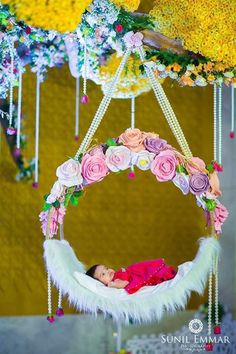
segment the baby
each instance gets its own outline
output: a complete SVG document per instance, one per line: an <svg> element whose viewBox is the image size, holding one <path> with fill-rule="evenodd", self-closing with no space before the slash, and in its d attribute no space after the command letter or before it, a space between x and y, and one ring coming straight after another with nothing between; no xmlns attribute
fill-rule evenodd
<svg viewBox="0 0 236 354"><path fill-rule="evenodd" d="M149 261L145 261L133 264L124 269L122 268L116 271L101 264L95 265L90 268L86 273L89 276L100 281L106 286L120 289L124 289L130 294L134 293L144 286L151 286L159 284L170 279L174 278L177 273L175 269L171 266L165 264L165 260L163 259L158 259Z"/></svg>

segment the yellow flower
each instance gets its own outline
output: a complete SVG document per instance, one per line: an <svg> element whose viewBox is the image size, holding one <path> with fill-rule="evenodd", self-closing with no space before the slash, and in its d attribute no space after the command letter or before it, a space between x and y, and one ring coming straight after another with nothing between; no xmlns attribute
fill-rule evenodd
<svg viewBox="0 0 236 354"><path fill-rule="evenodd" d="M185 48L194 52L210 58L212 61L223 62L227 67L236 66L236 52L235 48L236 28L236 2L231 0L213 0L209 1L201 0L196 1L188 0L156 0L154 7L149 14L156 20L156 29L167 37L180 40Z"/></svg>
<svg viewBox="0 0 236 354"><path fill-rule="evenodd" d="M82 0L78 1L68 0L60 0L40 1L34 0L30 1L26 0L3 0L2 3L5 4L9 4L12 10L16 15L18 20L24 20L27 24L44 29L49 30L56 30L60 32L71 32L75 30L77 26L81 21L82 15L85 11L87 7L91 4L92 0Z"/></svg>
<svg viewBox="0 0 236 354"><path fill-rule="evenodd" d="M115 5L119 7L123 7L126 11L133 11L137 10L137 9L139 6L141 0L112 0L112 1Z"/></svg>
<svg viewBox="0 0 236 354"><path fill-rule="evenodd" d="M173 66L173 70L177 72L178 72L182 69L181 65L177 64L179 63L174 63Z"/></svg>
<svg viewBox="0 0 236 354"><path fill-rule="evenodd" d="M210 81L214 81L215 80L215 76L212 74L211 74L207 76L207 80Z"/></svg>

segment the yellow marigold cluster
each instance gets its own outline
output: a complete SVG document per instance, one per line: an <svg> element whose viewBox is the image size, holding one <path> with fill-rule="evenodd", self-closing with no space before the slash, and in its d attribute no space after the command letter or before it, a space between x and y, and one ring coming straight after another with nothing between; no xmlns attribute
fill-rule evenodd
<svg viewBox="0 0 236 354"><path fill-rule="evenodd" d="M190 0L157 0L150 14L156 21L156 30L160 32L168 37L182 41L185 48L194 52L198 52L214 61L225 63L228 66L236 66L236 48L235 44L236 36L236 2L231 0L210 0L212 1L200 0L196 1Z"/></svg>
<svg viewBox="0 0 236 354"><path fill-rule="evenodd" d="M87 7L91 4L92 0L81 0L77 1L69 0L40 0L30 0L32 1L24 0L2 0L2 3L10 5L12 12L14 12L18 20L24 20L27 24L47 30L56 30L63 33L68 31L71 32L75 30L77 26L81 21L82 14L84 13Z"/></svg>
<svg viewBox="0 0 236 354"><path fill-rule="evenodd" d="M151 88L147 78L141 77L141 73L139 67L141 63L140 59L139 59L134 56L130 56L127 62L126 66L121 74L114 97L119 98L128 98L133 96L137 96L143 92L147 92ZM100 71L100 78L102 86L103 91L105 92L113 78L120 63L121 59L117 57L116 53L113 53L105 66L101 66Z"/></svg>
<svg viewBox="0 0 236 354"><path fill-rule="evenodd" d="M138 9L136 8L138 8L141 1L142 0L112 0L112 1L115 5L119 7L123 7L126 11L134 11Z"/></svg>

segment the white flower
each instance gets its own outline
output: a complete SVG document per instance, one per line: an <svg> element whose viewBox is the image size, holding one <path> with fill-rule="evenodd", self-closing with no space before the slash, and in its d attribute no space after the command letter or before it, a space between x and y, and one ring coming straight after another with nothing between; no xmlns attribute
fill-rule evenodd
<svg viewBox="0 0 236 354"><path fill-rule="evenodd" d="M82 184L83 180L81 173L81 166L79 162L72 159L69 159L57 168L56 173L57 176L60 183L65 186L69 187L77 185Z"/></svg>
<svg viewBox="0 0 236 354"><path fill-rule="evenodd" d="M131 152L127 147L123 146L110 146L106 151L105 155L106 157L106 164L109 169L114 172L118 172L118 171L127 169L130 165L131 159Z"/></svg>
<svg viewBox="0 0 236 354"><path fill-rule="evenodd" d="M53 186L50 192L50 194L54 195L56 198L60 197L63 191L63 185L58 181L56 181Z"/></svg>
<svg viewBox="0 0 236 354"><path fill-rule="evenodd" d="M234 73L231 71L227 71L229 72L225 72L224 75L225 77L230 78L234 77Z"/></svg>
<svg viewBox="0 0 236 354"><path fill-rule="evenodd" d="M133 48L138 47L142 45L143 34L139 32L134 33L133 31L129 31L124 35L123 39L128 49L129 48Z"/></svg>
<svg viewBox="0 0 236 354"><path fill-rule="evenodd" d="M51 204L55 202L57 198L56 197L55 195L51 194L50 193L46 200L46 203Z"/></svg>
<svg viewBox="0 0 236 354"><path fill-rule="evenodd" d="M178 73L170 71L169 73L169 77L173 79L177 79L178 77Z"/></svg>
<svg viewBox="0 0 236 354"><path fill-rule="evenodd" d="M195 69L195 65L193 64L188 64L187 66L187 70L192 71Z"/></svg>
<svg viewBox="0 0 236 354"><path fill-rule="evenodd" d="M166 68L167 67L163 64L158 64L157 67L158 71L164 71Z"/></svg>
<svg viewBox="0 0 236 354"><path fill-rule="evenodd" d="M198 75L196 78L195 83L196 85L201 86L206 86L207 84L206 79L205 81L205 77L204 79L201 75Z"/></svg>
<svg viewBox="0 0 236 354"><path fill-rule="evenodd" d="M144 171L150 169L151 162L152 162L155 156L155 154L150 152L146 150L142 150L138 152L137 153L133 152L132 157L132 165L135 165L140 169Z"/></svg>

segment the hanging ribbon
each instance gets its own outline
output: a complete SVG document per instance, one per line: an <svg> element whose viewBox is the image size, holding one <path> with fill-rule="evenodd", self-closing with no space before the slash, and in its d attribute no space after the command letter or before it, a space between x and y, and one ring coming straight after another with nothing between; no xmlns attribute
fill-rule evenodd
<svg viewBox="0 0 236 354"><path fill-rule="evenodd" d="M75 140L78 140L79 138L79 99L80 83L80 77L76 78L76 89L75 112Z"/></svg>
<svg viewBox="0 0 236 354"><path fill-rule="evenodd" d="M22 70L20 66L19 71L19 78L18 95L18 101L17 118L17 148L19 151L20 147L20 143L21 125L21 115L22 97Z"/></svg>
<svg viewBox="0 0 236 354"><path fill-rule="evenodd" d="M38 174L39 154L39 128L40 108L40 68L38 68L36 82L36 113L35 132L35 172L34 181L32 185L33 188L38 188Z"/></svg>

